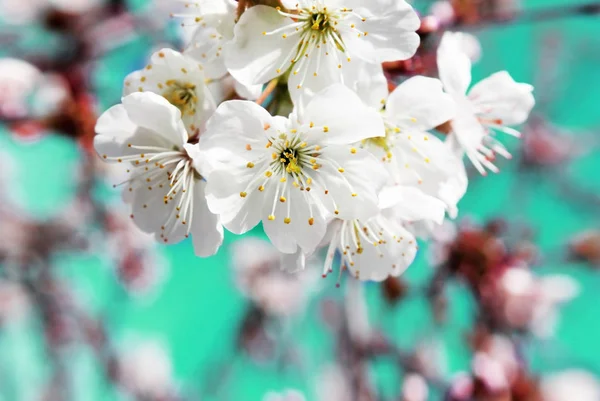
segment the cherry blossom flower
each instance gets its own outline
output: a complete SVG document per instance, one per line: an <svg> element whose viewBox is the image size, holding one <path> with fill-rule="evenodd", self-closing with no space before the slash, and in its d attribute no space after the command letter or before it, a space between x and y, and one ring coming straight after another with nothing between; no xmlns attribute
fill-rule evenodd
<svg viewBox="0 0 600 401"><path fill-rule="evenodd" d="M367 108L353 92L340 84L326 89L313 98L301 115L293 115L289 118L273 117L260 106L248 101L231 101L221 104L207 125L207 131L200 139L200 146L210 154L229 154L217 169L208 175L207 200L212 211L220 215L226 227L237 235L246 232L262 221L265 232L276 247L283 253L294 254L300 247L306 254L314 250L325 234L327 215L334 215L340 218L368 218L378 213L377 193L387 180L387 173L371 154L352 145L359 140L384 135L383 121L376 112Z"/></svg>
<svg viewBox="0 0 600 401"><path fill-rule="evenodd" d="M131 178L122 183L125 187L124 197L132 206L131 218L145 232L153 233L158 240L165 243L176 243L192 234L195 252L199 256L213 255L222 243L223 233L218 217L208 210L205 198L205 182L201 176L203 158L197 145L188 144L188 134L183 123L180 110L162 97L151 92L132 93L122 99L122 103L107 110L99 119L96 126L97 135L93 143L97 152L106 162L127 163Z"/></svg>
<svg viewBox="0 0 600 401"><path fill-rule="evenodd" d="M184 53L194 58L204 65L206 76L212 79L222 78L227 72L224 62L223 49L226 43L233 38L237 2L232 0L200 0L192 2L179 0L185 6L170 15L182 20L181 24L185 29L190 27L194 29L191 40Z"/></svg>
<svg viewBox="0 0 600 401"><path fill-rule="evenodd" d="M233 40L226 46L225 61L229 72L241 82L247 85L264 83L289 72L288 85L292 99L297 99L304 89L314 93L333 83L342 82L343 70L356 58L372 63L407 59L414 54L419 44L419 37L415 32L420 26L419 18L411 6L402 0L391 2L380 0L362 2L351 0L340 1L332 0L287 0L282 3L287 10L260 5L252 7L244 13L235 27Z"/></svg>
<svg viewBox="0 0 600 401"><path fill-rule="evenodd" d="M461 154L465 153L480 173L486 175L486 168L497 173L498 169L492 162L496 153L507 158L512 157L504 146L493 137L497 131L520 137L520 132L506 126L521 124L526 120L535 103L532 93L533 89L532 85L515 82L508 72L504 71L496 73L476 84L467 92L471 82L471 61L462 48L462 34L447 32L443 37L437 52L439 76L447 93L453 96L458 106L458 113L451 123L452 131L448 138L449 144Z"/></svg>
<svg viewBox="0 0 600 401"><path fill-rule="evenodd" d="M222 84L232 85L239 96L243 98L253 100L259 97L263 85L245 85L230 77L225 66L224 57L224 46L233 39L237 2L230 0L203 0L194 2L181 1L186 6L171 15L182 20L181 26L185 29L190 27L194 29L183 54L196 60L203 65L206 78L218 85L226 78L231 78Z"/></svg>
<svg viewBox="0 0 600 401"><path fill-rule="evenodd" d="M457 213L457 204L466 191L468 182L465 169L462 163L441 140L427 132L453 118L456 113L455 103L451 97L443 92L441 82L436 79L419 76L411 78L404 82L388 95L387 83L380 65L363 64L351 81L355 83L352 87L368 105L382 114L386 129L386 136L365 140L361 145L383 161L390 172L393 184L418 186L426 194L439 198L446 203L451 217L455 217Z"/></svg>
<svg viewBox="0 0 600 401"><path fill-rule="evenodd" d="M427 195L415 188L408 186L387 187L379 194L381 213L376 216L365 220L358 219L350 220L335 220L330 228L332 235L324 267L324 277L333 270L333 261L337 250L341 255L341 264L346 267L355 278L362 280L382 281L388 277L401 275L413 261L417 251L417 245L415 237L402 225L402 221L432 220L440 224L444 218L445 208L444 203L433 197Z"/></svg>
<svg viewBox="0 0 600 401"><path fill-rule="evenodd" d="M193 59L171 49L161 49L152 55L150 63L143 69L129 74L125 80L124 87L124 96L137 92L151 92L159 94L180 110L184 122L190 133L202 128L216 107L211 94L206 84L203 66Z"/></svg>

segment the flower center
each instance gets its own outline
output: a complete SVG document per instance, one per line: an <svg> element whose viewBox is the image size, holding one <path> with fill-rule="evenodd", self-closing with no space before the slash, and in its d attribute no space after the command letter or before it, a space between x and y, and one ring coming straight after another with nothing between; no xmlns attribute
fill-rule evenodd
<svg viewBox="0 0 600 401"><path fill-rule="evenodd" d="M196 93L196 85L189 83L185 83L174 80L166 81L167 88L161 95L180 110L183 115L194 115L196 110L196 106L198 99Z"/></svg>
<svg viewBox="0 0 600 401"><path fill-rule="evenodd" d="M274 173L288 174L292 176L302 175L303 170L309 166L314 158L318 157L318 147L308 146L306 142L302 141L300 136L294 133L291 139L285 134L281 134L277 140L272 141L274 150L273 155L273 160L271 163L271 168Z"/></svg>
<svg viewBox="0 0 600 401"><path fill-rule="evenodd" d="M331 18L329 14L325 12L319 12L315 13L308 10L301 11L310 14L311 18L307 20L307 28L321 32L322 34L326 34L328 30L333 28L330 26Z"/></svg>

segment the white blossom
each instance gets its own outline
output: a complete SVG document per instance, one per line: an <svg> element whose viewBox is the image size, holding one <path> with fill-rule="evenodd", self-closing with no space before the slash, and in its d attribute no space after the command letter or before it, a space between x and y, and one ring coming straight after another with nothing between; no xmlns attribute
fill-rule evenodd
<svg viewBox="0 0 600 401"><path fill-rule="evenodd" d="M289 0L282 3L287 10L262 5L254 6L244 13L235 27L233 40L226 47L225 60L228 71L241 82L247 85L262 84L284 74L289 74L288 85L292 99L297 99L304 90L316 93L330 84L342 82L343 70L356 58L372 63L379 63L409 58L414 54L419 44L419 37L415 32L420 26L419 18L410 5L403 0L398 0L392 3L384 0L371 0L367 2L355 0Z"/></svg>
<svg viewBox="0 0 600 401"><path fill-rule="evenodd" d="M192 234L196 255L207 256L215 253L222 242L223 232L218 218L208 210L205 195L206 183L202 176L202 156L198 146L188 143L188 135L181 118L181 111L162 97L151 92L140 92L124 97L122 103L107 110L97 121L94 145L99 154L106 162L126 163L131 177L123 183L125 200L132 205L131 219L145 232L153 233L158 240L165 243L176 243Z"/></svg>
<svg viewBox="0 0 600 401"><path fill-rule="evenodd" d="M171 15L182 20L181 26L185 29L190 27L194 29L188 44L185 49L184 54L196 60L202 64L207 78L216 86L213 90L219 90L218 86L223 85L228 86L231 82L237 94L243 98L253 100L259 97L263 85L245 85L230 76L227 72L224 60L224 46L233 39L237 2L232 0L205 0L190 2L184 0L179 2L185 6Z"/></svg>
<svg viewBox="0 0 600 401"><path fill-rule="evenodd" d="M368 218L378 213L377 193L387 180L386 172L371 154L352 145L360 140L384 134L383 122L377 113L367 108L353 92L343 86L336 85L326 89L313 98L301 115L293 115L289 118L273 117L261 107L249 101L231 101L223 103L208 122L207 131L201 138L199 145L209 153L226 155L221 165L208 175L207 198L210 209L220 215L225 226L231 231L238 234L246 232L262 221L265 232L276 247L282 252L292 254L300 247L306 254L314 250L325 234L328 215L344 218Z"/></svg>
<svg viewBox="0 0 600 401"><path fill-rule="evenodd" d="M171 49L161 49L152 55L150 63L143 69L132 73L127 76L124 83L124 96L137 92L152 92L162 96L180 110L182 118L189 132L192 133L203 128L206 121L214 111L216 107L211 94L207 86L203 66L193 59Z"/></svg>
<svg viewBox="0 0 600 401"><path fill-rule="evenodd" d="M396 186L386 188L379 195L381 213L369 219L336 220L331 224L332 235L323 271L324 276L333 270L333 263L336 252L340 253L342 268L346 267L354 277L361 280L381 281L390 276L397 276L403 273L414 259L418 248L416 240L412 233L405 228L402 223L407 221L431 220L441 224L444 217L445 205L440 200L425 194L416 188L408 186Z"/></svg>
<svg viewBox="0 0 600 401"><path fill-rule="evenodd" d="M461 154L465 153L480 173L486 175L486 168L496 173L499 169L492 163L496 153L507 158L512 157L502 144L495 139L495 132L500 131L517 137L521 134L514 129L506 126L524 123L535 103L532 93L533 88L530 84L516 83L507 71L498 72L478 83L468 90L471 83L471 61L462 46L463 34L447 32L443 37L438 50L437 57L439 75L445 90L456 100L458 113L452 122L452 132L448 138L451 145Z"/></svg>
<svg viewBox="0 0 600 401"><path fill-rule="evenodd" d="M413 77L403 82L395 90L388 94L387 82L379 65L364 64L356 70L358 75L353 77L353 88L368 105L382 114L386 129L385 137L368 139L361 145L383 161L391 175L391 184L416 186L425 193L443 200L451 217L455 217L457 213L457 203L466 192L468 181L463 164L439 138L427 132L453 118L456 114L456 105L452 98L443 92L441 82L436 79L420 76Z"/></svg>
<svg viewBox="0 0 600 401"><path fill-rule="evenodd" d="M311 269L289 275L290 270L295 270L293 266L289 266L290 259L276 250L268 241L253 237L246 237L237 241L232 245L231 252L236 284L241 292L271 315L278 316L290 316L300 313L304 308L315 288L317 277Z"/></svg>

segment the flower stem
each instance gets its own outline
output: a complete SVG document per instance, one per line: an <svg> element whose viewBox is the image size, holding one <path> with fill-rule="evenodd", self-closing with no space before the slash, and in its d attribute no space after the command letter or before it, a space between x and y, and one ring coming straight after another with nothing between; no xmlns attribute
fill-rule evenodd
<svg viewBox="0 0 600 401"><path fill-rule="evenodd" d="M273 91L274 91L277 86L279 80L280 79L276 78L272 80L271 80L259 97L256 101L257 104L262 105Z"/></svg>

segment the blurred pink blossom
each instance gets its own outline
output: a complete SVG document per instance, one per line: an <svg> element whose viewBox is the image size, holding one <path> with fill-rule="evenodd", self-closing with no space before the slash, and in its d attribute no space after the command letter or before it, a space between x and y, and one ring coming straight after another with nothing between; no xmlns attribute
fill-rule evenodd
<svg viewBox="0 0 600 401"><path fill-rule="evenodd" d="M547 376L542 381L541 388L544 401L595 401L600 400L600 382L597 377L586 371L574 369L570 369Z"/></svg>

